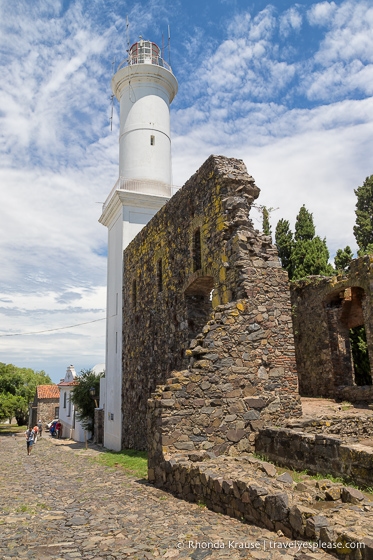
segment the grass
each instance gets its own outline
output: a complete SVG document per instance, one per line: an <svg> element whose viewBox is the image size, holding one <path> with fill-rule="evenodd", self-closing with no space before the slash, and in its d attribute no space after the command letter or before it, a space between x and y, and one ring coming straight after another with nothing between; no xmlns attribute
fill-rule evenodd
<svg viewBox="0 0 373 560"><path fill-rule="evenodd" d="M103 465L113 468L119 468L125 471L127 474L141 478L147 478L147 453L144 451L124 450L119 452L105 451L93 459Z"/></svg>
<svg viewBox="0 0 373 560"><path fill-rule="evenodd" d="M4 435L10 433L22 433L26 431L27 427L28 426L20 426L12 424L13 425L7 424L0 424L0 435Z"/></svg>

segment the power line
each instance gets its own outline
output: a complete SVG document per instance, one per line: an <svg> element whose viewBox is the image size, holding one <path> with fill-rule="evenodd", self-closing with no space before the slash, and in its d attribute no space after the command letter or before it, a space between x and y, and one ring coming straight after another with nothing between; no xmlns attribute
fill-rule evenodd
<svg viewBox="0 0 373 560"><path fill-rule="evenodd" d="M73 325L57 328L39 331L28 332L22 333L0 334L0 338L1 337L21 336L26 335L39 334L56 331L68 329L84 325L106 320L106 317L103 318L91 321Z"/></svg>

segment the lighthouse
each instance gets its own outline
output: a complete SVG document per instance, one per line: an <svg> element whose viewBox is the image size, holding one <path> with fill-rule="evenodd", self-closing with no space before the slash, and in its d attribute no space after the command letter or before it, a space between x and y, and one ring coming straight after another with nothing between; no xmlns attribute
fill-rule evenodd
<svg viewBox="0 0 373 560"><path fill-rule="evenodd" d="M104 447L120 451L122 438L122 405L121 398L123 373L122 368L122 311L122 299L123 277L123 251L145 225L169 199L173 192L172 181L170 121L170 104L177 93L178 85L170 67L162 58L160 48L154 43L141 38L128 50L128 58L120 64L112 79L112 90L120 105L119 149L119 177L104 204L99 222L108 228L107 291L106 348L105 377L102 381L100 405L104 402Z"/></svg>

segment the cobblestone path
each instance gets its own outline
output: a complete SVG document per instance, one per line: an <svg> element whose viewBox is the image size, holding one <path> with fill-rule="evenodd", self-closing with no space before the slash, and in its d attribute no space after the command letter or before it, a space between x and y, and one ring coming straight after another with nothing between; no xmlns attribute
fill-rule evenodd
<svg viewBox="0 0 373 560"><path fill-rule="evenodd" d="M31 456L27 457L24 436L0 436L0 556L1 560L20 559L50 560L57 559L130 559L149 560L154 558L226 559L233 560L244 559L293 560L323 560L332 558L321 551L301 551L283 548L288 540L266 530L257 528L178 499L142 481L124 474L121 470L104 467L93 461L92 457L102 451L95 449L83 450L78 444L56 441L44 436L36 445ZM221 548L210 548L212 544Z"/></svg>

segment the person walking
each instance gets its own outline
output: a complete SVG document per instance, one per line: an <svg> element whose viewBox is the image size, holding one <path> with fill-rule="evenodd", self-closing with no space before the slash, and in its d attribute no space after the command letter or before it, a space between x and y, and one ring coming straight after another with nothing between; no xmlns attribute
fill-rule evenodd
<svg viewBox="0 0 373 560"><path fill-rule="evenodd" d="M35 435L34 431L30 426L26 432L25 432L27 448L27 455L30 455L31 453L34 442Z"/></svg>
<svg viewBox="0 0 373 560"><path fill-rule="evenodd" d="M39 432L38 427L36 424L33 429L34 435L34 443L36 444L38 437Z"/></svg>
<svg viewBox="0 0 373 560"><path fill-rule="evenodd" d="M43 425L41 420L40 418L37 424L38 428L38 434L40 438L42 437L43 427Z"/></svg>
<svg viewBox="0 0 373 560"><path fill-rule="evenodd" d="M60 421L61 420L58 420L55 427L57 436L57 439L60 439L62 436L62 425Z"/></svg>

